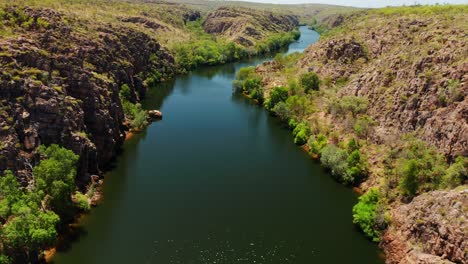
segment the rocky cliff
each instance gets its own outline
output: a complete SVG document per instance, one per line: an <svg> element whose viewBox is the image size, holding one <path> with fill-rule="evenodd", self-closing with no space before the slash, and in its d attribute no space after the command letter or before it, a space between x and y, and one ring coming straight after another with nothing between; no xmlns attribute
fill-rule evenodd
<svg viewBox="0 0 468 264"><path fill-rule="evenodd" d="M365 157L368 168L366 178L357 184L363 190L378 188L388 212L389 227L382 237L381 246L387 254L387 263L466 263L467 258L466 215L468 208L466 185L454 190L450 189L467 183L468 129L468 68L467 6L451 6L389 8L364 12L343 18L339 27L322 36L321 40L307 49L303 55L295 55L265 63L254 70L255 77L260 78L266 102L270 99L272 89L278 86L288 87L290 96L298 96L273 111L282 118L302 108L302 121L310 127L312 147L317 147L316 135L325 135L326 144L342 147L349 138L360 139L360 154ZM301 77L315 71L321 81L319 90L311 92L300 91ZM409 168L404 163L421 159L411 183L414 188L409 198L405 191ZM463 157L459 161L456 184L447 184L443 182L451 172L444 172L456 157ZM379 221L388 217L382 212Z"/></svg>
<svg viewBox="0 0 468 264"><path fill-rule="evenodd" d="M224 37L241 45L248 47L253 46L259 40L265 39L272 33L288 32L294 30L299 24L297 16L277 14L271 12L254 9L235 7L222 7L208 14L203 23L204 30L208 33Z"/></svg>
<svg viewBox="0 0 468 264"><path fill-rule="evenodd" d="M27 182L31 166L38 162L35 155L38 145L57 143L71 149L80 155L80 182L88 182L90 174L99 174L104 166L112 159L125 137L124 116L119 95L120 86L126 83L130 87L133 100L137 101L144 93L146 88L145 81L156 76L163 78L173 76L173 57L153 38L142 32L126 27L102 23L91 24L72 16L66 16L51 9L41 8L15 7L11 6L0 10L3 23L4 36L0 39L1 83L0 98L2 105L0 141L2 141L1 150L0 170L11 169L17 172L22 181Z"/></svg>

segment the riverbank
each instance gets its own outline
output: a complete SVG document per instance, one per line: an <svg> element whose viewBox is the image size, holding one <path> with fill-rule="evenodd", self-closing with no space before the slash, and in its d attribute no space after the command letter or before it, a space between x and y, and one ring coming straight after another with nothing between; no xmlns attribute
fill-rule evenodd
<svg viewBox="0 0 468 264"><path fill-rule="evenodd" d="M279 58L256 67L242 70L234 86L240 91L251 94L265 102L264 106L292 130L294 143L308 146L311 154L319 156L321 162L336 180L347 185L360 187L365 193L353 210L354 221L370 239L378 242L387 254L387 263L414 263L420 261L435 263L442 261L463 262L466 244L459 241L466 240L461 230L466 229L466 221L448 221L446 212L461 216L466 209L467 154L462 145L468 140L462 131L468 126L461 112L466 106L466 92L462 88L464 83L462 45L464 36L456 21L465 19L466 6L414 7L388 8L360 14L328 33L326 37L306 50L305 54ZM449 47L443 48L437 42L438 35L447 36L453 41ZM423 35L427 42L413 41ZM447 54L452 54L451 59L440 60ZM451 197L452 205L445 203L446 198ZM423 210L423 204L433 209ZM453 128L450 132L446 131L447 126ZM453 95L451 102L445 100ZM396 19L397 23L388 23Z"/></svg>

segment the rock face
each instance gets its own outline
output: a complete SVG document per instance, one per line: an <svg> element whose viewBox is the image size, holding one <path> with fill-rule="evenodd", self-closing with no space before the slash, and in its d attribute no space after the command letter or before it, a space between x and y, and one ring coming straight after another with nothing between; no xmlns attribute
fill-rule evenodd
<svg viewBox="0 0 468 264"><path fill-rule="evenodd" d="M22 181L27 182L31 167L38 161L35 154L39 145L56 143L72 150L80 155L79 174L79 182L88 182L90 174L99 174L101 170L114 156L125 137L124 116L119 96L120 85L127 84L130 88L133 101L137 101L145 92L144 80L157 75L161 78L173 76L173 58L156 40L141 32L128 28L99 24L91 25L49 9L40 9L9 7L4 10L4 22L15 33L13 37L0 39L0 99L1 105L0 122L1 128L0 132L1 148L0 170L11 169L17 172ZM19 21L18 17L30 21L28 26Z"/></svg>
<svg viewBox="0 0 468 264"><path fill-rule="evenodd" d="M387 256L387 263L467 263L468 257L468 236L467 232L468 228L467 216L468 206L468 190L460 191L453 190L451 191L436 191L424 194L417 197L409 204L399 206L392 211L392 225L386 232L383 239L382 244Z"/></svg>
<svg viewBox="0 0 468 264"><path fill-rule="evenodd" d="M301 68L316 72L324 78L330 78L335 81L340 78L345 78L350 80L341 90L341 95L355 95L369 98L369 106L366 113L379 123L379 134L374 135L375 142L385 142L388 135L415 132L419 138L436 147L447 156L468 155L468 97L468 64L466 60L468 38L464 30L442 15L435 15L431 17L413 16L401 17L391 22L381 16L371 16L363 20L358 17L345 24L342 34L337 34L308 48L304 57L300 62ZM468 23L466 16L457 16L457 21Z"/></svg>
<svg viewBox="0 0 468 264"><path fill-rule="evenodd" d="M223 36L241 45L248 47L254 45L256 41L263 39L269 35L267 34L293 31L299 24L297 17L289 15L283 15L275 14L270 12L244 8L222 7L209 14L203 23L204 30L208 33Z"/></svg>

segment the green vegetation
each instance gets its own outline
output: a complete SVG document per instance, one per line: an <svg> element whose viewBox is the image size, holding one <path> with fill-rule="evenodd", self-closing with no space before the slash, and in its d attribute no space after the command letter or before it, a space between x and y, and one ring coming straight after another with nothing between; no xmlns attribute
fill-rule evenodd
<svg viewBox="0 0 468 264"><path fill-rule="evenodd" d="M129 121L130 127L136 130L140 130L144 128L148 125L148 112L142 108L141 103L133 103L129 100L131 100L131 91L128 85L125 84L121 87L119 95L122 103L123 111L126 117Z"/></svg>
<svg viewBox="0 0 468 264"><path fill-rule="evenodd" d="M378 190L374 188L370 190L359 198L359 202L353 207L353 223L358 225L364 233L364 234L375 242L379 242L380 240L381 231L385 229L389 222L389 216L386 216L384 206L382 200L382 196Z"/></svg>
<svg viewBox="0 0 468 264"><path fill-rule="evenodd" d="M313 72L309 72L304 74L300 76L300 82L302 87L306 93L312 90L318 91L319 89L320 82L319 78L317 74Z"/></svg>
<svg viewBox="0 0 468 264"><path fill-rule="evenodd" d="M280 102L285 102L287 99L289 95L288 93L288 89L284 87L280 86L273 88L270 94L270 96L268 100L266 101L265 105L267 109L271 110Z"/></svg>
<svg viewBox="0 0 468 264"><path fill-rule="evenodd" d="M345 184L350 185L357 184L361 182L367 175L367 168L366 159L362 155L359 149L356 149L351 151L340 148L334 145L330 145L322 147L320 160L325 167L330 169L332 174L336 179Z"/></svg>
<svg viewBox="0 0 468 264"><path fill-rule="evenodd" d="M308 124L303 122L302 122L295 126L295 127L293 131L294 141L295 144L300 145L304 145L307 141L310 135L310 128Z"/></svg>
<svg viewBox="0 0 468 264"><path fill-rule="evenodd" d="M311 135L308 141L308 145L310 150L310 153L314 155L321 156L322 154L322 150L328 145L328 141L327 137L323 134L320 134L316 135Z"/></svg>
<svg viewBox="0 0 468 264"><path fill-rule="evenodd" d="M6 263L10 261L27 263L36 262L43 248L53 245L57 235L57 227L60 221L69 221L73 210L72 195L75 189L76 163L79 157L71 151L54 144L48 147L40 146L39 152L43 159L33 170L34 180L30 181L27 188L22 188L11 171L5 171L4 175L0 177L0 223L2 227L0 231L0 263Z"/></svg>
<svg viewBox="0 0 468 264"><path fill-rule="evenodd" d="M83 211L88 211L91 209L91 205L87 195L83 194L80 192L76 192L74 197L75 201L74 199L75 206L79 209Z"/></svg>

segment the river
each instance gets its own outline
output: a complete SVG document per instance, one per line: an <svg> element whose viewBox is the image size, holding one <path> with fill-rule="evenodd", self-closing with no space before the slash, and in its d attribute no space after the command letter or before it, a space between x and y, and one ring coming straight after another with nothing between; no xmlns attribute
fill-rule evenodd
<svg viewBox="0 0 468 264"><path fill-rule="evenodd" d="M113 169L105 175L104 201L80 222L81 233L69 246L59 251L54 258L54 263L78 264L111 263L208 264L241 264L383 263L377 246L366 239L352 224L352 208L358 197L352 190L337 183L301 149L294 144L290 131L281 127L277 119L269 115L267 111L241 96L233 94L231 84L239 68L260 63L272 57L265 57L213 67L205 67L151 89L143 103L146 109L162 109L164 120L152 124L143 132L126 141ZM287 52L301 51L320 37L315 31L300 27L302 34L299 42L291 44Z"/></svg>

